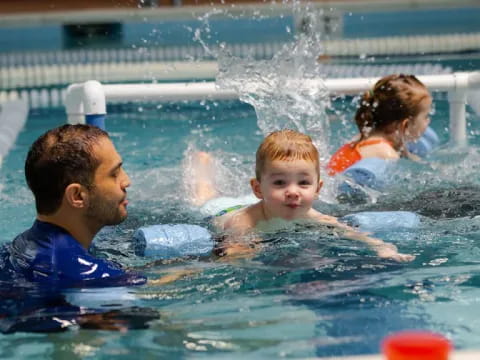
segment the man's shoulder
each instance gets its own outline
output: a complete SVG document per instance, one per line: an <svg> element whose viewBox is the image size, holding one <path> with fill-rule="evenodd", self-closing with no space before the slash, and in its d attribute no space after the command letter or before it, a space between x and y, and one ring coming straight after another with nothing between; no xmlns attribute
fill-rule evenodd
<svg viewBox="0 0 480 360"><path fill-rule="evenodd" d="M10 260L15 271L23 273L29 280L47 282L75 283L88 281L92 283L100 281L104 285L121 282L125 284L133 284L145 282L145 277L132 273L131 276L123 270L121 266L108 260L95 257L85 249L67 232L61 228L51 224L36 221L32 227L17 236L10 246Z"/></svg>
<svg viewBox="0 0 480 360"><path fill-rule="evenodd" d="M66 231L55 225L37 220L36 220L31 227L18 235L14 238L13 242L19 245L20 243L26 244L35 243L42 244L42 246L46 246L46 243L53 243L54 239L59 237L63 234L68 235Z"/></svg>

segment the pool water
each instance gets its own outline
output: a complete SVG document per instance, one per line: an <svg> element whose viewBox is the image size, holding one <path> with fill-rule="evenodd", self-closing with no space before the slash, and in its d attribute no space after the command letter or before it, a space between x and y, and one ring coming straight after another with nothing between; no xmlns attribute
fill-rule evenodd
<svg viewBox="0 0 480 360"><path fill-rule="evenodd" d="M362 244L337 238L317 229L298 229L267 236L263 250L255 258L227 262L211 257L188 259L176 262L157 262L134 255L132 233L140 226L164 223L187 223L207 225L199 211L188 205L182 179L184 159L192 149L209 150L223 162L224 170L217 180L225 194L236 196L248 193L248 180L253 174L254 152L262 138L253 108L239 101L167 104L131 104L110 106L107 127L132 180L129 190L129 217L122 225L102 230L96 240L96 254L142 270L151 278L157 278L173 270L190 269L192 274L169 285L119 289L95 290L75 300L85 307L108 310L114 296L120 303L127 294L122 320L144 324L139 318L150 320L147 325L128 331L94 331L78 327L66 332L45 334L19 332L0 336L0 357L5 359L62 358L129 359L140 354L144 358L262 358L332 356L378 352L380 340L389 332L412 328L439 331L453 340L457 348L475 348L480 334L479 306L480 292L480 218L459 215L453 218L440 215L422 218L422 225L416 229L391 229L374 234L395 244L403 252L417 255L413 262L404 264L378 258ZM469 113L469 146L466 150L447 147L448 109L445 99L437 97L431 123L443 142L426 164L414 164L402 160L394 174L398 180L377 203L359 206L338 204L325 194L316 206L320 211L341 215L365 208L385 209L398 204L407 204L423 191L434 190L441 186L479 186L479 124L477 115ZM4 163L0 175L0 242L5 243L31 225L35 215L33 199L24 182L23 163L30 144L46 129L65 123L65 117L62 108L31 112L25 128ZM332 152L356 132L350 120L354 110L352 98L336 100L328 112L330 135L327 147ZM413 210L422 211L422 204L414 203Z"/></svg>

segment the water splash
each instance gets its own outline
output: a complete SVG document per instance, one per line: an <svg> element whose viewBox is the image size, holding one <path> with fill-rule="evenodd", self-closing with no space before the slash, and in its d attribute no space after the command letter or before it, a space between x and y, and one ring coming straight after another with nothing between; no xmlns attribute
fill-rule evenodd
<svg viewBox="0 0 480 360"><path fill-rule="evenodd" d="M314 10L310 5L293 1L293 16L297 19L309 19L296 26L301 30L295 35L293 43L287 43L269 60L256 61L251 53L239 58L232 55L227 44L208 45L211 35L209 29L209 19L219 13L218 8L199 19L203 25L194 31L194 39L204 48L205 52L218 59L219 71L216 81L219 88L234 90L239 94L240 100L253 106L257 116L257 125L264 136L273 131L285 128L293 129L307 134L311 136L320 153L320 160L322 164L326 163L330 153L330 130L326 111L330 106L329 94L322 80L324 72L318 62L318 57L322 52L322 40L326 37L323 31L324 25L318 19L322 19L323 10ZM327 181L325 194L327 198L334 198L331 181ZM293 30L288 26L285 31L289 33Z"/></svg>
<svg viewBox="0 0 480 360"><path fill-rule="evenodd" d="M297 26L300 30L299 34L295 35L293 44L286 43L280 51L274 55L271 60L263 61L255 61L252 54L246 54L240 58L232 55L227 44L223 43L212 44L212 34L209 20L219 15L228 15L228 11L215 8L197 19L203 24L198 28L192 29L193 40L200 44L207 54L217 59L219 63L219 73L217 79L217 83L220 88L235 89L239 94L241 100L252 105L256 111L258 119L258 126L264 135L274 130L288 127L307 133L313 137L322 154L326 154L328 146L328 127L325 110L328 105L328 95L325 87L321 81L317 81L314 85L307 81L322 78L322 72L318 64L317 58L322 51L322 40L325 36L323 32L324 24L318 19L323 19L323 10L315 10L311 4L294 1L284 1L292 6L293 16L297 21ZM288 25L284 30L288 33L293 31Z"/></svg>
<svg viewBox="0 0 480 360"><path fill-rule="evenodd" d="M276 130L284 128L291 128L309 134L314 140L322 155L328 154L328 148L329 128L327 120L326 109L329 104L328 93L321 79L316 60L319 47L317 39L301 35L295 43L287 45L270 60L266 61L254 61L250 58L240 58L232 56L225 51L219 56L219 73L217 77L217 83L220 88L233 89L238 92L241 100L254 106L257 116L257 124L264 135Z"/></svg>

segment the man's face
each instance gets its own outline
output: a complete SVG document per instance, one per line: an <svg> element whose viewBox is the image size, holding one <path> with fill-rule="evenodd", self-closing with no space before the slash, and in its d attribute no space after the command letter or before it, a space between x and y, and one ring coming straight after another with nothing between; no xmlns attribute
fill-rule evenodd
<svg viewBox="0 0 480 360"><path fill-rule="evenodd" d="M111 141L105 137L100 140L94 147L94 154L98 159L100 163L95 173L94 178L93 187L89 193L90 200L86 215L88 218L102 226L120 224L127 216L127 194L126 189L130 184L130 179L122 167L122 160Z"/></svg>

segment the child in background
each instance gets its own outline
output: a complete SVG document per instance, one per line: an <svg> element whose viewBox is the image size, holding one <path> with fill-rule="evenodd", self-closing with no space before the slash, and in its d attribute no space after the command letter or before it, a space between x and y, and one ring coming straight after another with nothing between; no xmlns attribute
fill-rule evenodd
<svg viewBox="0 0 480 360"><path fill-rule="evenodd" d="M424 133L430 122L429 115L432 99L425 85L414 76L401 74L386 76L378 81L371 90L365 93L362 98L355 116L355 120L360 133L354 140L342 146L332 157L326 167L330 176L342 172L363 158L375 157L390 160L398 160L401 156L418 161L418 157L408 151L405 143L416 140Z"/></svg>
<svg viewBox="0 0 480 360"><path fill-rule="evenodd" d="M379 239L373 238L339 222L335 217L325 215L312 208L313 201L317 198L322 185L319 168L319 154L310 137L292 130L280 130L272 133L266 137L258 149L256 155L256 177L250 180L250 184L253 192L259 201L253 205L242 207L233 207L214 217L214 225L225 234L223 241L220 245L224 254L231 255L251 252L253 246L259 242L255 237L248 237L256 231L266 229L270 231L275 230L275 226L285 226L285 221L301 223L314 223L327 225L342 237L364 242L372 247L380 257L393 259L399 261L411 261L414 256L398 253L394 245L386 243ZM197 154L197 169L193 174L196 178L196 188L193 203L199 206L217 194L213 187L214 181L214 172L205 169L213 170L211 156L207 153L202 152ZM247 244L245 239L249 239Z"/></svg>

